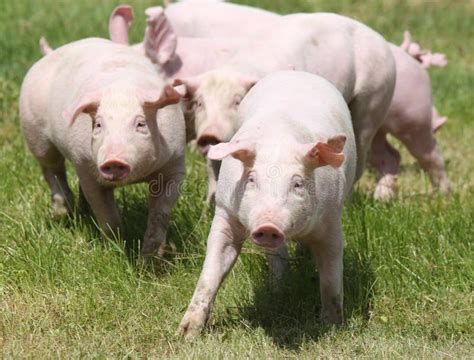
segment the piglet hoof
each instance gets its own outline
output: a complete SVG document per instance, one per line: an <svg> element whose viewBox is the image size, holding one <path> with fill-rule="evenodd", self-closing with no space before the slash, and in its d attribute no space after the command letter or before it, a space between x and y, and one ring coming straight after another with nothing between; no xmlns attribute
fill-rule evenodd
<svg viewBox="0 0 474 360"><path fill-rule="evenodd" d="M440 183L439 190L442 194L446 196L450 196L452 192L452 188L450 183L449 180L444 180Z"/></svg>
<svg viewBox="0 0 474 360"><path fill-rule="evenodd" d="M342 308L339 309L335 309L332 311L327 311L323 310L321 314L321 320L322 324L329 326L343 327L344 321L342 313Z"/></svg>
<svg viewBox="0 0 474 360"><path fill-rule="evenodd" d="M201 311L190 312L188 311L183 318L177 329L177 334L183 336L187 339L192 339L200 335L206 324L207 320L207 316L205 312Z"/></svg>
<svg viewBox="0 0 474 360"><path fill-rule="evenodd" d="M166 249L166 241L164 240L158 240L155 238L145 236L145 240L143 241L143 245L141 250L141 254L143 258L159 257L159 258L163 257L164 254Z"/></svg>
<svg viewBox="0 0 474 360"><path fill-rule="evenodd" d="M394 186L395 188L395 181L393 177L389 175L384 175L378 182L375 189L374 194L374 199L379 201L386 202L390 201L395 195Z"/></svg>
<svg viewBox="0 0 474 360"><path fill-rule="evenodd" d="M54 219L61 219L66 217L69 213L68 207L67 207L65 199L60 195L59 194L55 194L52 198L52 214Z"/></svg>
<svg viewBox="0 0 474 360"><path fill-rule="evenodd" d="M150 244L145 243L145 245L142 249L141 254L142 261L144 265L148 267L154 274L158 274L163 264L163 257L165 252L166 244L163 240L163 242Z"/></svg>

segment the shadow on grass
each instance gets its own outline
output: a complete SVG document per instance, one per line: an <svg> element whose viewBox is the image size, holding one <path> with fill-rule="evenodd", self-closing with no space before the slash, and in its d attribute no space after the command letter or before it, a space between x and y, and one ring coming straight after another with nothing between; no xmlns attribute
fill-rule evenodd
<svg viewBox="0 0 474 360"><path fill-rule="evenodd" d="M249 300L249 306L240 307L238 317L246 319L250 326L257 328L263 328L267 335L271 337L277 346L294 351L300 349L303 343L309 341L317 341L328 332L333 331L331 327L322 325L320 321L321 304L319 286L319 276L308 249L297 249L295 256L290 257L290 265L278 291L268 279L268 272L256 270L252 276L254 280L255 296ZM375 276L366 249L366 239L359 226L358 235L353 237L353 229L346 230L346 246L344 252L344 312L346 324L356 322L364 327L368 322L372 300L375 289ZM349 205L351 215L368 200L365 196L355 193ZM363 213L357 216L364 217Z"/></svg>
<svg viewBox="0 0 474 360"><path fill-rule="evenodd" d="M280 288L276 290L268 280L255 281L255 295L251 306L239 308L239 316L246 319L250 326L263 328L267 335L271 337L277 346L294 351L300 349L302 344L309 341L318 341L319 338L332 330L332 328L321 324L320 319L321 304L320 299L318 274L313 263L308 251L293 260ZM344 258L344 311L346 323L356 316L365 325L368 321L371 302L374 291L374 278L369 260L351 249L347 249Z"/></svg>

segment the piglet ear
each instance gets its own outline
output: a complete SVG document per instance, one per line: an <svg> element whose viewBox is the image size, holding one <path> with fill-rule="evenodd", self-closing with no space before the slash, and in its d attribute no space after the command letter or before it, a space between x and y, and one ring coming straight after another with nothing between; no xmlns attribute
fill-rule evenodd
<svg viewBox="0 0 474 360"><path fill-rule="evenodd" d="M128 5L118 5L113 11L110 17L109 22L109 35L112 41L118 43L127 45L129 44L128 33L128 29L132 22L134 17L132 7Z"/></svg>
<svg viewBox="0 0 474 360"><path fill-rule="evenodd" d="M207 155L210 160L221 160L230 155L235 158L243 162L245 166L251 167L255 158L256 154L255 147L255 143L247 140L237 140L237 141L226 143L220 143L216 145L211 146Z"/></svg>
<svg viewBox="0 0 474 360"><path fill-rule="evenodd" d="M146 107L152 107L161 108L168 105L175 104L179 102L182 96L183 95L170 85L168 84L161 89L152 88L148 89L137 89L137 95L142 105Z"/></svg>
<svg viewBox="0 0 474 360"><path fill-rule="evenodd" d="M91 114L96 112L101 100L101 92L93 92L84 95L80 98L72 103L63 113L63 118L71 125L75 120L80 113L87 113Z"/></svg>
<svg viewBox="0 0 474 360"><path fill-rule="evenodd" d="M315 144L302 145L303 159L304 165L308 167L313 168L329 165L335 168L340 167L344 160L343 150L346 139L346 135L337 135L330 138L326 143L322 142Z"/></svg>
<svg viewBox="0 0 474 360"><path fill-rule="evenodd" d="M144 43L145 47L145 53L153 62L161 65L165 64L174 57L177 45L177 37L167 17L166 16L162 7L153 7L146 9L145 13L147 17L147 23L148 25L145 31Z"/></svg>
<svg viewBox="0 0 474 360"><path fill-rule="evenodd" d="M174 79L173 86L180 86L184 87L185 91L185 95L183 96L189 97L193 97L195 93L201 84L201 79L198 77L191 77L187 78L179 79Z"/></svg>

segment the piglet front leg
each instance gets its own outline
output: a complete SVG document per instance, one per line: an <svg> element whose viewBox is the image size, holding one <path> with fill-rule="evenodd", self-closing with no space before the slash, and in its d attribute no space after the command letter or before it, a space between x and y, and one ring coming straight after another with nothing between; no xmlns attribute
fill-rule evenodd
<svg viewBox="0 0 474 360"><path fill-rule="evenodd" d="M87 168L77 167L76 169L79 179L82 195L90 206L96 218L101 229L106 236L113 238L117 236L123 235L122 231L122 224L119 210L115 202L114 195L114 189L111 187L102 187L90 173Z"/></svg>
<svg viewBox="0 0 474 360"><path fill-rule="evenodd" d="M201 274L198 283L191 301L185 314L178 328L178 332L188 338L198 335L209 320L213 304L219 288L224 279L233 266L240 252L244 238L244 232L240 224L235 221L230 219L217 208L208 239L206 256Z"/></svg>
<svg viewBox="0 0 474 360"><path fill-rule="evenodd" d="M321 319L323 323L331 325L343 325L343 235L340 223L328 225L325 231L317 236L310 244L311 249L319 271L320 293L322 306L321 315Z"/></svg>
<svg viewBox="0 0 474 360"><path fill-rule="evenodd" d="M184 177L184 160L182 160L183 165L159 174L156 179L152 180L149 185L149 207L148 222L141 251L142 257L148 259L154 256L162 257L166 243L166 234L172 209L179 195L179 191Z"/></svg>

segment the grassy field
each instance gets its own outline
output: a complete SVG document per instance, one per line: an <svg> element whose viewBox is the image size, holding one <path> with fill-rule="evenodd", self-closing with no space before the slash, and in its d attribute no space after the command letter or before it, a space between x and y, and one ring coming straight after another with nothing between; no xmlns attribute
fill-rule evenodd
<svg viewBox="0 0 474 360"><path fill-rule="evenodd" d="M117 1L67 0L4 0L0 17L0 357L7 358L105 358L316 358L354 357L373 358L470 358L474 352L473 266L474 194L474 3L470 1L373 0L361 1L249 0L245 2L282 13L302 11L334 11L362 20L395 43L401 42L403 30L409 28L415 39L426 47L445 52L450 60L448 68L431 71L436 106L449 120L437 136L455 192L449 199L432 194L428 179L404 149L398 198L389 204L379 204L370 199L375 177L368 171L345 209L344 224L346 239L344 265L346 327L339 330L323 328L318 321L320 307L317 274L308 255L295 252L282 288L276 295L271 291L264 256L249 243L218 295L212 326L200 339L188 343L174 333L190 299L204 258L204 247L212 213L205 204L205 165L198 156L190 153L187 160L187 186L174 212L169 240L176 248L156 275L143 268L126 249L135 248L144 231L146 222L145 186L130 187L116 192L132 242L128 244L102 240L93 220L79 216L63 222L52 221L49 209L50 195L36 162L27 150L19 128L18 95L21 81L29 66L40 57L37 44L40 36L45 35L53 47L88 36L107 36L107 19ZM156 0L131 1L137 18L131 30L133 41L140 41L144 28L143 9L156 4ZM77 181L70 170L73 186L77 191Z"/></svg>

